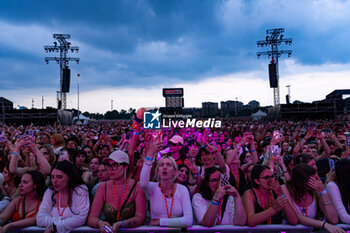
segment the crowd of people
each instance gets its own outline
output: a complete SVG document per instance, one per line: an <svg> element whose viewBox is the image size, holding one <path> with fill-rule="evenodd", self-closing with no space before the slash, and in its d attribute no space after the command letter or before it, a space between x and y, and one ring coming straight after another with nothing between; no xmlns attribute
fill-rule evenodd
<svg viewBox="0 0 350 233"><path fill-rule="evenodd" d="M129 121L91 122L87 125L61 126L9 126L2 124L0 128L0 209L0 233L30 226L42 227L44 232L69 232L80 226L87 225L105 233L115 232L120 229L145 225L182 228L198 225L209 227L220 225L254 226L264 224L300 224L333 232L346 232L337 223L350 224L350 169L350 121L346 119L309 121L250 122L223 120L221 128L166 128L158 130L143 129L140 119Z"/></svg>

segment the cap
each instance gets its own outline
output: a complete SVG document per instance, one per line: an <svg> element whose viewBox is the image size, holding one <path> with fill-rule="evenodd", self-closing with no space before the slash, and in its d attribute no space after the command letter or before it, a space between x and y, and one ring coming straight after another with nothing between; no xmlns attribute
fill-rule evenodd
<svg viewBox="0 0 350 233"><path fill-rule="evenodd" d="M181 143L183 146L183 138L181 136L177 135L176 135L172 137L169 141L176 144L179 143Z"/></svg>
<svg viewBox="0 0 350 233"><path fill-rule="evenodd" d="M110 157L108 157L103 160L106 161L110 159L114 161L114 162L121 163L125 163L129 164L129 159L128 154L120 150L115 150L117 151L113 151L109 156Z"/></svg>

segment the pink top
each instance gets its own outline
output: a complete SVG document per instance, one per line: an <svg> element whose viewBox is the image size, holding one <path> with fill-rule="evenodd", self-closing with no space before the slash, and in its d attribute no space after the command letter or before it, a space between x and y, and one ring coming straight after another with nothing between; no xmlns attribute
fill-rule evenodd
<svg viewBox="0 0 350 233"><path fill-rule="evenodd" d="M173 207L171 218L168 218L167 213L166 207L163 194L159 186L159 182L149 182L151 167L150 165L144 164L142 168L140 179L140 184L143 191L147 194L150 201L150 209L151 219L160 219L160 226L169 227L188 227L192 226L193 222L192 207L189 193L188 189L184 186L180 184L176 184ZM170 213L172 198L166 198L168 207L168 210Z"/></svg>
<svg viewBox="0 0 350 233"><path fill-rule="evenodd" d="M36 219L37 225L40 227L46 227L52 223L56 224L57 232L62 233L67 233L71 231L75 228L81 226L85 223L89 211L90 205L89 199L88 188L84 185L79 185L73 190L72 199L72 204L71 209L68 206L63 213L63 207L60 208L60 212L62 215L61 217L58 212L57 205L53 205L52 198L52 194L54 191L50 189L46 190L38 212Z"/></svg>

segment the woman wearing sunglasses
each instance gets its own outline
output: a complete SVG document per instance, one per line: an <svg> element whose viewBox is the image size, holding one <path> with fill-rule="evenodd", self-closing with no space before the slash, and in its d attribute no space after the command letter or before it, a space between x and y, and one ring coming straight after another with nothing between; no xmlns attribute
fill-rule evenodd
<svg viewBox="0 0 350 233"><path fill-rule="evenodd" d="M293 169L292 178L288 185L288 189L283 186L283 190L294 209L297 214L298 220L301 224L327 230L329 232L333 232L346 233L340 228L332 224L337 224L338 216L328 192L317 175L316 170L312 167L306 164L299 164ZM317 220L316 215L318 208L320 208L326 219L326 221Z"/></svg>
<svg viewBox="0 0 350 233"><path fill-rule="evenodd" d="M99 228L101 232L108 233L108 230L115 232L119 229L129 227L127 228L140 226L144 221L146 213L146 202L145 195L136 181L130 179L126 176L129 163L129 156L124 152L119 150L111 153L108 158L104 159L104 163L109 167L109 172L110 180L99 185L96 193L94 199L88 219L88 224L90 227ZM103 212L103 219L99 218Z"/></svg>
<svg viewBox="0 0 350 233"><path fill-rule="evenodd" d="M194 195L192 200L194 215L196 219L197 223L209 227L216 225L245 225L247 217L239 193L235 188L228 184L223 184L224 180L220 179L221 174L223 174L219 168L215 167L211 167L206 170L205 177L200 186L199 192Z"/></svg>
<svg viewBox="0 0 350 233"><path fill-rule="evenodd" d="M254 226L258 224L281 224L283 220L282 211L291 225L297 225L297 217L295 212L291 205L288 202L286 196L283 192L281 187L278 182L275 178L272 172L267 166L261 165L255 165L252 170L251 176L252 188L248 190L244 193L244 205L247 213L248 223L249 226Z"/></svg>

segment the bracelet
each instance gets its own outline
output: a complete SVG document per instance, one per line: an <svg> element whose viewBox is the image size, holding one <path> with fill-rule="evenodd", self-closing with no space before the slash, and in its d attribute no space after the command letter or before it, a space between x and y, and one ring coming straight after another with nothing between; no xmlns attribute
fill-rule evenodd
<svg viewBox="0 0 350 233"><path fill-rule="evenodd" d="M216 206L219 206L219 203L214 201L213 199L211 202L211 204L212 204Z"/></svg>
<svg viewBox="0 0 350 233"><path fill-rule="evenodd" d="M322 226L322 229L325 229L325 224L328 222L325 221Z"/></svg>
<svg viewBox="0 0 350 233"><path fill-rule="evenodd" d="M15 152L11 153L14 155L17 155L17 153Z"/></svg>
<svg viewBox="0 0 350 233"><path fill-rule="evenodd" d="M120 228L120 229L124 228L125 224L125 223L122 219L121 223L122 221L122 224Z"/></svg>
<svg viewBox="0 0 350 233"><path fill-rule="evenodd" d="M194 177L198 177L199 175L199 173L193 175Z"/></svg>
<svg viewBox="0 0 350 233"><path fill-rule="evenodd" d="M323 196L327 193L328 193L328 190L326 188L324 191L320 192L320 195Z"/></svg>
<svg viewBox="0 0 350 233"><path fill-rule="evenodd" d="M220 203L220 201L213 198L212 200L217 203Z"/></svg>
<svg viewBox="0 0 350 233"><path fill-rule="evenodd" d="M153 159L147 156L145 156L145 159L149 161L153 162Z"/></svg>
<svg viewBox="0 0 350 233"><path fill-rule="evenodd" d="M251 149L251 153L256 152L256 149L252 150Z"/></svg>
<svg viewBox="0 0 350 233"><path fill-rule="evenodd" d="M134 132L135 135L140 135L140 133Z"/></svg>
<svg viewBox="0 0 350 233"><path fill-rule="evenodd" d="M300 140L305 143L307 141L303 138Z"/></svg>

